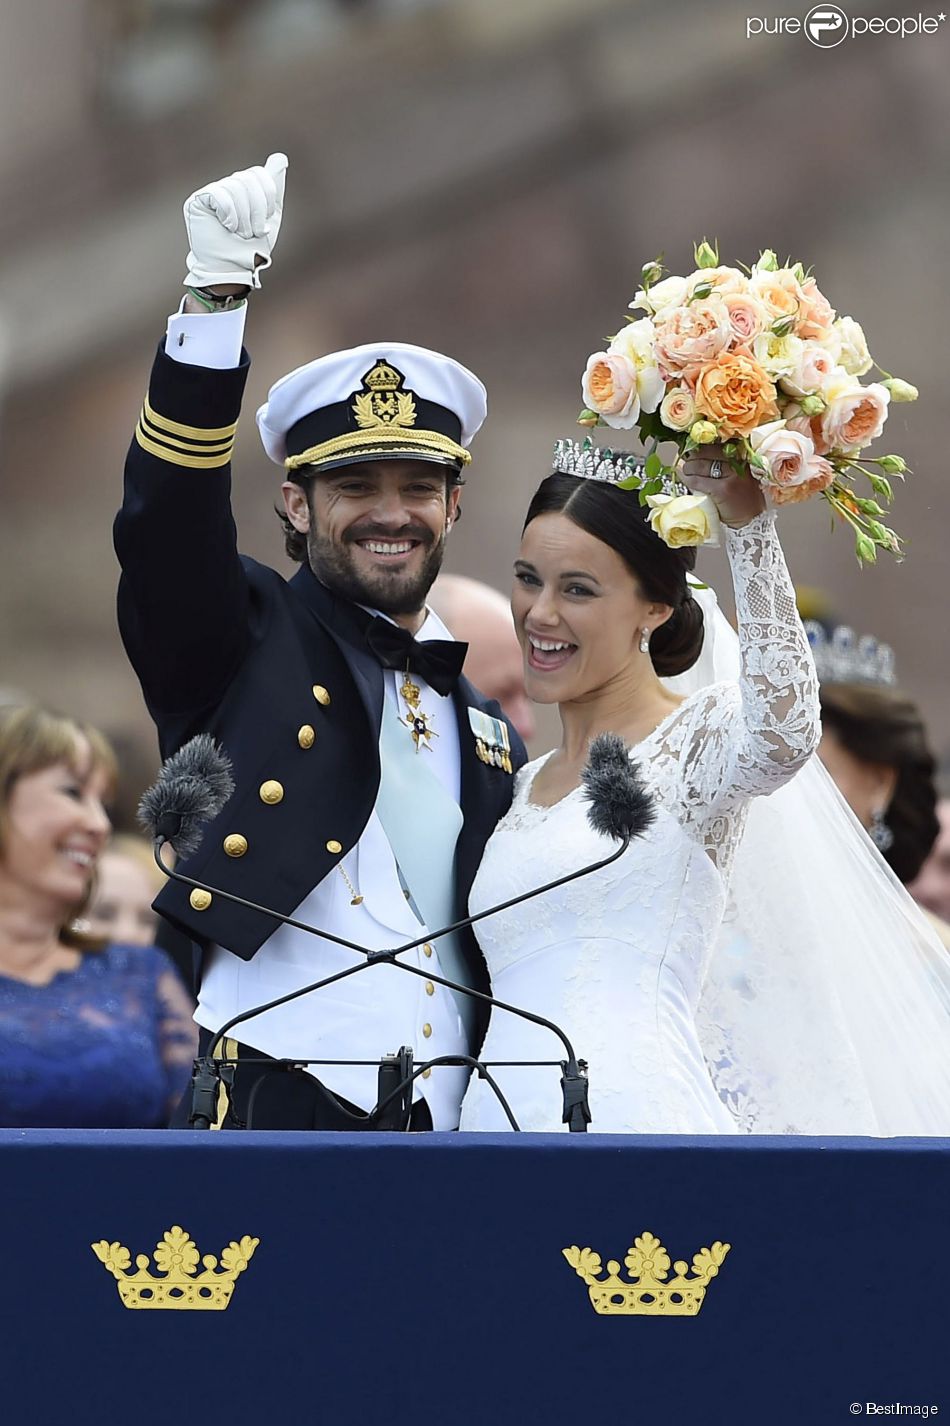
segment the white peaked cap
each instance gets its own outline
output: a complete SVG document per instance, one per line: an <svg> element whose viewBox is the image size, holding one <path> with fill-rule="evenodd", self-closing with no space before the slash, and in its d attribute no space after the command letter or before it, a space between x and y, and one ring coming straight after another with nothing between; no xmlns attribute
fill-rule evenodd
<svg viewBox="0 0 950 1426"><path fill-rule="evenodd" d="M363 460L391 458L415 458L458 467L471 461L467 448L486 417L486 388L472 372L448 356L410 344L378 342L332 353L307 363L277 381L257 413L257 423L268 458L289 468L327 469Z"/></svg>

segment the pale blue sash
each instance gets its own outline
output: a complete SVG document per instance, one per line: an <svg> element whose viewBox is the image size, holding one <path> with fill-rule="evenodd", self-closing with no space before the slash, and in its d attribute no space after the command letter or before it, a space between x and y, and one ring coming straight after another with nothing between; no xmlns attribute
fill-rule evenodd
<svg viewBox="0 0 950 1426"><path fill-rule="evenodd" d="M437 775L426 766L426 750L416 751L409 730L401 724L387 687L380 732L381 775L376 811L399 867L402 880L427 928L434 930L455 920L454 867L457 838L463 824L462 812ZM445 977L468 985L472 981L456 936L441 937L435 945ZM476 1004L469 998L456 993L459 1011L471 1044Z"/></svg>

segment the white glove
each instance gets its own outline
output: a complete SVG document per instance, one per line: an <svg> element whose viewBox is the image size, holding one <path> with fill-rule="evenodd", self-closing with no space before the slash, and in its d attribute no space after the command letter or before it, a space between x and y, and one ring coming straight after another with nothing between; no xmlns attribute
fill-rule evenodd
<svg viewBox="0 0 950 1426"><path fill-rule="evenodd" d="M281 223L287 158L283 153L270 154L264 165L237 172L199 189L187 199L183 211L190 248L184 285L188 287L206 287L221 284L245 284L256 289L260 287L260 274L269 266Z"/></svg>

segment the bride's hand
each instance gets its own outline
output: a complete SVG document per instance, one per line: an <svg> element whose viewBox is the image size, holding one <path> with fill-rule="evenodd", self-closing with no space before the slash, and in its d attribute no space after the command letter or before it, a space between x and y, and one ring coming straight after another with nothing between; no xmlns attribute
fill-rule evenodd
<svg viewBox="0 0 950 1426"><path fill-rule="evenodd" d="M694 493L708 495L716 505L721 521L736 528L745 525L767 508L761 485L752 475L747 465L730 463L720 444L708 444L687 456L680 471L680 479ZM718 461L722 471L720 478L710 477L710 471Z"/></svg>

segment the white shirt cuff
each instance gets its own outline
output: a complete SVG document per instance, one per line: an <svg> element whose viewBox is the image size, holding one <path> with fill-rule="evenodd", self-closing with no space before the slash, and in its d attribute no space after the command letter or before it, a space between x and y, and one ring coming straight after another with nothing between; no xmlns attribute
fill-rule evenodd
<svg viewBox="0 0 950 1426"><path fill-rule="evenodd" d="M179 311L168 318L165 343L165 354L179 363L220 370L236 368L240 362L247 308L246 303L239 308L215 313L190 314Z"/></svg>

